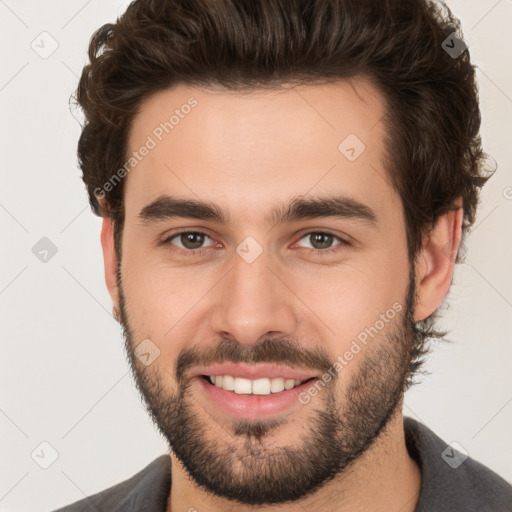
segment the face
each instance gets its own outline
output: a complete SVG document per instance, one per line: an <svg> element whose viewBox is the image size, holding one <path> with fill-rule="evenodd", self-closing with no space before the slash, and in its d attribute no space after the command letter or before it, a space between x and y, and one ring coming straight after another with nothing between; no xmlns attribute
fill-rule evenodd
<svg viewBox="0 0 512 512"><path fill-rule="evenodd" d="M130 132L129 150L146 154L132 166L124 185L125 217L116 301L120 307L127 348L135 378L155 422L168 441L174 455L198 485L216 495L248 504L280 503L309 494L342 472L368 449L390 419L402 397L406 381L414 326L414 271L408 261L403 208L384 168L384 100L370 84L340 82L292 89L238 93L181 86L155 94L141 105Z"/></svg>

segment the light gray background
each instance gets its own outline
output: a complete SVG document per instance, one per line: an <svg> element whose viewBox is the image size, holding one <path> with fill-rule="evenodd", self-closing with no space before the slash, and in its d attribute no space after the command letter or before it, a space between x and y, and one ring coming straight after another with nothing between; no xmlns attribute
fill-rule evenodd
<svg viewBox="0 0 512 512"><path fill-rule="evenodd" d="M128 373L120 328L111 315L111 301L104 283L100 237L101 221L90 212L75 155L80 128L68 109L68 101L86 59L87 42L95 29L121 14L129 2L116 0L64 1L0 0L0 149L0 215L1 227L0 306L1 310L0 511L46 511L85 497L133 475L167 448L150 422ZM457 267L443 326L449 328L453 344L438 344L427 366L431 374L407 394L405 413L423 421L447 442L457 441L471 455L511 481L512 370L512 236L511 116L512 112L511 35L512 1L451 0L447 3L462 20L465 36L478 69L485 149L497 160L499 170L485 188L478 218L467 244L467 263ZM59 248L57 254L44 264L31 251L40 238L47 237ZM31 47L32 41L49 50L51 42L40 33L46 30L59 44L55 52L44 60ZM60 456L48 469L42 469L30 456L35 449L40 462L50 462L50 450L39 447L43 440L51 444Z"/></svg>

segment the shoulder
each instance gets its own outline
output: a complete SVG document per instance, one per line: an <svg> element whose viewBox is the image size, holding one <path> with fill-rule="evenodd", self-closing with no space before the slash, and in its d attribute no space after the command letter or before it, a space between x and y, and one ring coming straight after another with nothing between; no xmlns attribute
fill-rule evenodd
<svg viewBox="0 0 512 512"><path fill-rule="evenodd" d="M411 456L418 464L422 473L422 485L417 512L426 512L432 510L439 512L445 511L484 512L512 512L512 486L504 479L489 468L468 456L460 446L446 443L427 427L421 423L411 418L404 418L404 423L407 447Z"/></svg>
<svg viewBox="0 0 512 512"><path fill-rule="evenodd" d="M133 476L126 480L100 492L59 509L53 512L88 512L102 510L113 512L124 510L152 510L156 512L161 509L165 511L165 506L171 483L171 465L169 455L162 455Z"/></svg>

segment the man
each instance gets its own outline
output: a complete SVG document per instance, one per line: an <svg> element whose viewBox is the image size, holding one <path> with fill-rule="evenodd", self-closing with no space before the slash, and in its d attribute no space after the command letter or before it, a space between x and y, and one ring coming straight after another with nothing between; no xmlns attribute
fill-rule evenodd
<svg viewBox="0 0 512 512"><path fill-rule="evenodd" d="M426 426L402 415L403 395L426 355L428 339L444 335L435 330L435 313L449 290L462 239L475 218L479 189L485 182L474 71L457 22L441 4L421 1L289 0L153 0L133 2L115 24L106 24L94 34L76 97L87 118L79 143L79 157L92 208L103 217L102 241L106 282L126 338L126 347L134 376L152 417L171 449L131 479L61 510L240 511L484 511L512 511L512 487L494 472L447 445Z"/></svg>

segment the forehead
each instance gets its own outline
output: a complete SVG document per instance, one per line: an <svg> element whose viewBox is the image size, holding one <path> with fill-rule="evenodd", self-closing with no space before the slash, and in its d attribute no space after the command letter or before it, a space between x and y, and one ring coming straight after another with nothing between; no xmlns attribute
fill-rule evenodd
<svg viewBox="0 0 512 512"><path fill-rule="evenodd" d="M132 123L128 141L128 156L139 153L126 177L125 192L126 217L136 215L144 206L165 194L193 199L205 199L233 212L234 216L272 210L276 203L285 204L289 198L312 193L323 196L333 191L371 205L376 210L385 208L397 200L383 165L385 127L383 122L386 106L384 99L377 89L369 83L352 80L319 85L288 87L281 90L233 91L192 87L183 84L157 93L143 101Z"/></svg>

